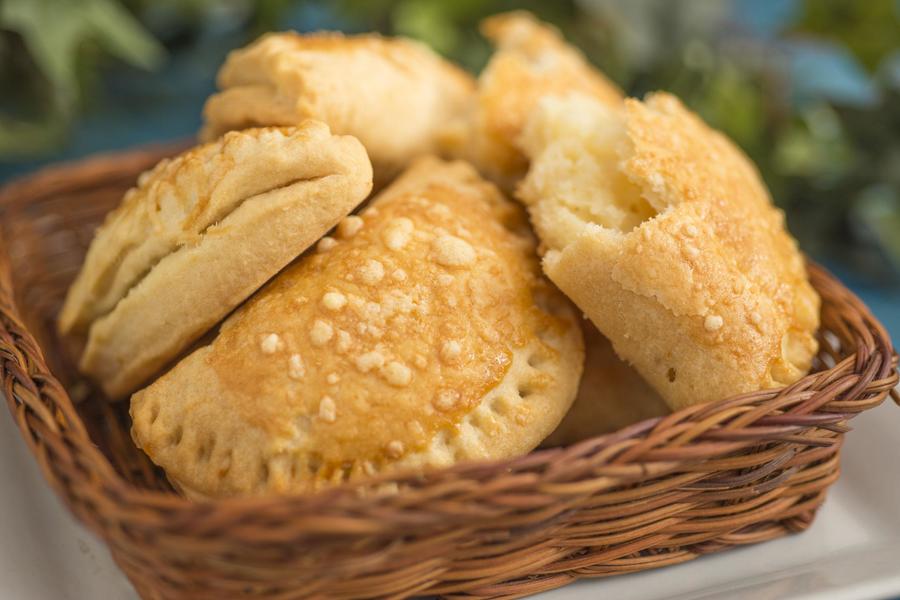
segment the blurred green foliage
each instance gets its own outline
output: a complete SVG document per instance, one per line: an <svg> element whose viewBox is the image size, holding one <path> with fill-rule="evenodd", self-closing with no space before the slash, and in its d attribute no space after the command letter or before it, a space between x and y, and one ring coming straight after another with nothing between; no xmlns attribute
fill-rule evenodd
<svg viewBox="0 0 900 600"><path fill-rule="evenodd" d="M94 75L91 63L100 52L143 68L153 68L160 63L164 49L145 30L134 17L115 0L84 0L77 2L62 0L3 0L0 4L0 28L19 34L15 37L3 37L3 62L9 64L9 70L4 69L3 88L9 91L32 87L28 99L38 99L39 112L29 120L8 115L0 116L0 154L33 152L53 142L63 133L66 122L75 115L83 88L81 81Z"/></svg>
<svg viewBox="0 0 900 600"><path fill-rule="evenodd" d="M799 33L809 33L847 46L860 61L870 70L876 69L884 57L897 48L900 31L900 19L896 2L884 1L849 2L845 0L813 0L805 2L802 16L792 30Z"/></svg>
<svg viewBox="0 0 900 600"><path fill-rule="evenodd" d="M489 14L521 7L557 25L588 57L633 96L659 88L675 92L707 120L733 137L755 160L805 249L818 256L838 255L858 269L877 276L900 273L900 0L736 0L717 2L682 0L318 0L0 0L0 157L34 154L60 144L68 125L91 100L104 67L118 60L148 70L158 66L178 39L226 22L243 31L247 42L263 30L304 26L304 10L315 9L348 31L374 30L418 38L475 72L489 57L490 49L477 32L478 21Z"/></svg>

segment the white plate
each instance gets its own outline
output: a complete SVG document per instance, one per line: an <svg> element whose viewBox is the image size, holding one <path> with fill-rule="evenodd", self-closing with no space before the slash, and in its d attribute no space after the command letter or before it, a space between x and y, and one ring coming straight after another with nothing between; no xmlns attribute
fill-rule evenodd
<svg viewBox="0 0 900 600"><path fill-rule="evenodd" d="M884 405L854 420L843 451L842 474L811 528L802 534L702 558L685 564L642 573L579 583L537 596L542 600L577 600L602 597L635 600L727 599L732 600L783 599L880 599L900 596L900 410L889 398ZM49 600L100 598L111 600L132 600L137 596L114 565L103 545L73 521L45 484L5 408L0 421L0 512L0 599Z"/></svg>

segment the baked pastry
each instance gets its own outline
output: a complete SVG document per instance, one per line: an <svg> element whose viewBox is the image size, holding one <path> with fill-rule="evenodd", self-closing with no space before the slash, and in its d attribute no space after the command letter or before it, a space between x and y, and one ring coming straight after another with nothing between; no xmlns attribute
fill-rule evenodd
<svg viewBox="0 0 900 600"><path fill-rule="evenodd" d="M224 322L215 340L190 354L153 384L132 396L133 439L185 494L193 497L302 492L388 470L448 465L460 460L509 457L533 450L557 425L573 401L584 358L581 334L572 305L542 277L524 212L464 163L425 158L418 161L357 216L349 217L318 244L317 252L301 258L263 288Z"/></svg>
<svg viewBox="0 0 900 600"><path fill-rule="evenodd" d="M372 185L372 169L362 145L352 137L333 136L323 123L308 121L296 128L253 129L229 134L214 143L197 147L144 173L95 234L81 271L71 287L57 322L62 333L87 338L80 364L81 370L99 382L107 395L114 399L132 392L331 228L366 197Z"/></svg>
<svg viewBox="0 0 900 600"><path fill-rule="evenodd" d="M518 193L528 207L545 252L543 269L611 341L618 355L633 365L673 409L749 391L789 384L807 372L817 348L819 298L808 282L803 258L752 163L731 141L702 122L671 95L658 92L643 102L629 98L622 109L612 109L589 97L544 98L521 139L532 166Z"/></svg>
<svg viewBox="0 0 900 600"><path fill-rule="evenodd" d="M663 416L669 413L669 408L655 390L641 378L639 374L616 355L610 343L589 320L581 320L585 349L585 363L576 398L571 408L557 428L541 445L545 447L569 445L593 437L613 432L646 419Z"/></svg>
<svg viewBox="0 0 900 600"><path fill-rule="evenodd" d="M530 114L542 96L563 95L576 91L589 95L606 104L619 105L622 99L621 91L603 75L589 64L579 50L567 44L556 29L539 21L527 11L515 11L489 17L482 22L481 31L497 49L478 78L476 94L467 111L443 130L441 142L445 153L470 160L481 171L506 188L510 188L525 172L528 161L516 144Z"/></svg>
<svg viewBox="0 0 900 600"><path fill-rule="evenodd" d="M231 52L218 74L217 81L221 91L209 98L204 108L205 124L201 133L201 139L210 140L229 130L262 125L290 125L313 117L328 124L335 133L354 135L364 144L373 163L377 182L384 183L417 156L434 151L437 129L463 109L475 89L471 76L438 56L423 44L403 38L384 38L375 34L347 36L337 33L300 34L292 32L266 34L248 47Z"/></svg>

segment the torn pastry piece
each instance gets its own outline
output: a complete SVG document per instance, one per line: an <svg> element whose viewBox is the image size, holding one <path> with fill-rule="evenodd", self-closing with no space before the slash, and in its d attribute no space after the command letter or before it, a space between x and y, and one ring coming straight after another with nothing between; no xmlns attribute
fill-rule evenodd
<svg viewBox="0 0 900 600"><path fill-rule="evenodd" d="M581 320L585 347L585 364L577 396L571 408L557 428L541 445L545 447L569 445L593 437L617 431L625 427L647 419L663 416L669 413L669 408L656 391L640 377L636 371L616 355L610 343L589 320Z"/></svg>
<svg viewBox="0 0 900 600"><path fill-rule="evenodd" d="M191 150L144 173L96 233L79 274L69 291L58 322L61 333L86 338L80 369L100 383L107 396L118 399L136 389L320 237L365 199L372 186L372 169L362 145L353 137L332 135L326 125L309 120L296 128L265 128L230 133L215 142Z"/></svg>
<svg viewBox="0 0 900 600"><path fill-rule="evenodd" d="M530 451L555 428L573 401L584 358L581 334L572 305L543 278L523 211L467 165L422 158L357 216L348 218L311 253L290 266L227 319L213 343L199 348L150 386L132 396L133 439L186 495L211 497L308 491L389 470L445 466L464 460L510 457Z"/></svg>
<svg viewBox="0 0 900 600"><path fill-rule="evenodd" d="M651 94L645 102L627 99L623 110L613 110L586 96L544 99L526 129L522 142L533 163L520 189L546 253L543 264L546 273L610 339L618 355L634 366L674 409L755 390L789 384L807 372L817 348L814 334L818 326L819 298L808 282L804 261L752 163L730 140L707 126L670 94Z"/></svg>
<svg viewBox="0 0 900 600"><path fill-rule="evenodd" d="M517 145L519 136L541 97L567 94L576 91L590 96L607 105L616 106L621 104L622 94L615 84L590 65L580 51L567 44L555 28L539 21L531 14L522 10L493 16L483 21L481 30L497 49L478 78L476 94L467 111L443 130L441 141L444 151L453 156L468 159L484 173L509 190L527 169L527 160Z"/></svg>
<svg viewBox="0 0 900 600"><path fill-rule="evenodd" d="M423 44L403 38L385 38L374 34L347 36L337 33L300 34L293 32L267 34L249 46L231 52L218 74L217 82L221 91L209 98L204 108L205 124L201 133L201 139L212 140L226 131L261 125L290 125L313 117L328 124L335 133L353 135L363 143L373 164L377 182L385 183L417 156L435 151L437 129L464 109L474 89L474 82L468 74L441 58Z"/></svg>

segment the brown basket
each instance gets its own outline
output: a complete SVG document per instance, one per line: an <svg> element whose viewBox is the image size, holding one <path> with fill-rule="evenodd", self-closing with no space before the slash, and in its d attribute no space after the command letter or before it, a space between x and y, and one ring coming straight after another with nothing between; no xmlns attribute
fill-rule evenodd
<svg viewBox="0 0 900 600"><path fill-rule="evenodd" d="M0 355L4 390L11 412L48 481L79 519L108 543L113 556L144 598L222 599L242 596L354 598L427 594L478 597L515 597L550 589L584 577L602 577L679 563L733 546L763 541L807 528L839 472L838 454L850 418L881 403L897 383L896 360L888 334L859 300L821 268L810 266L812 281L823 297L821 349L813 374L784 389L762 391L688 409L569 447L540 451L515 460L464 465L419 476L382 477L400 484L399 494L379 494L374 483L346 486L312 496L193 503L174 494L162 475L130 442L126 403L80 402L94 393L79 380L54 333L53 320L97 224L141 171L175 150L171 147L142 150L51 168L0 190L4 253L0 254Z"/></svg>

